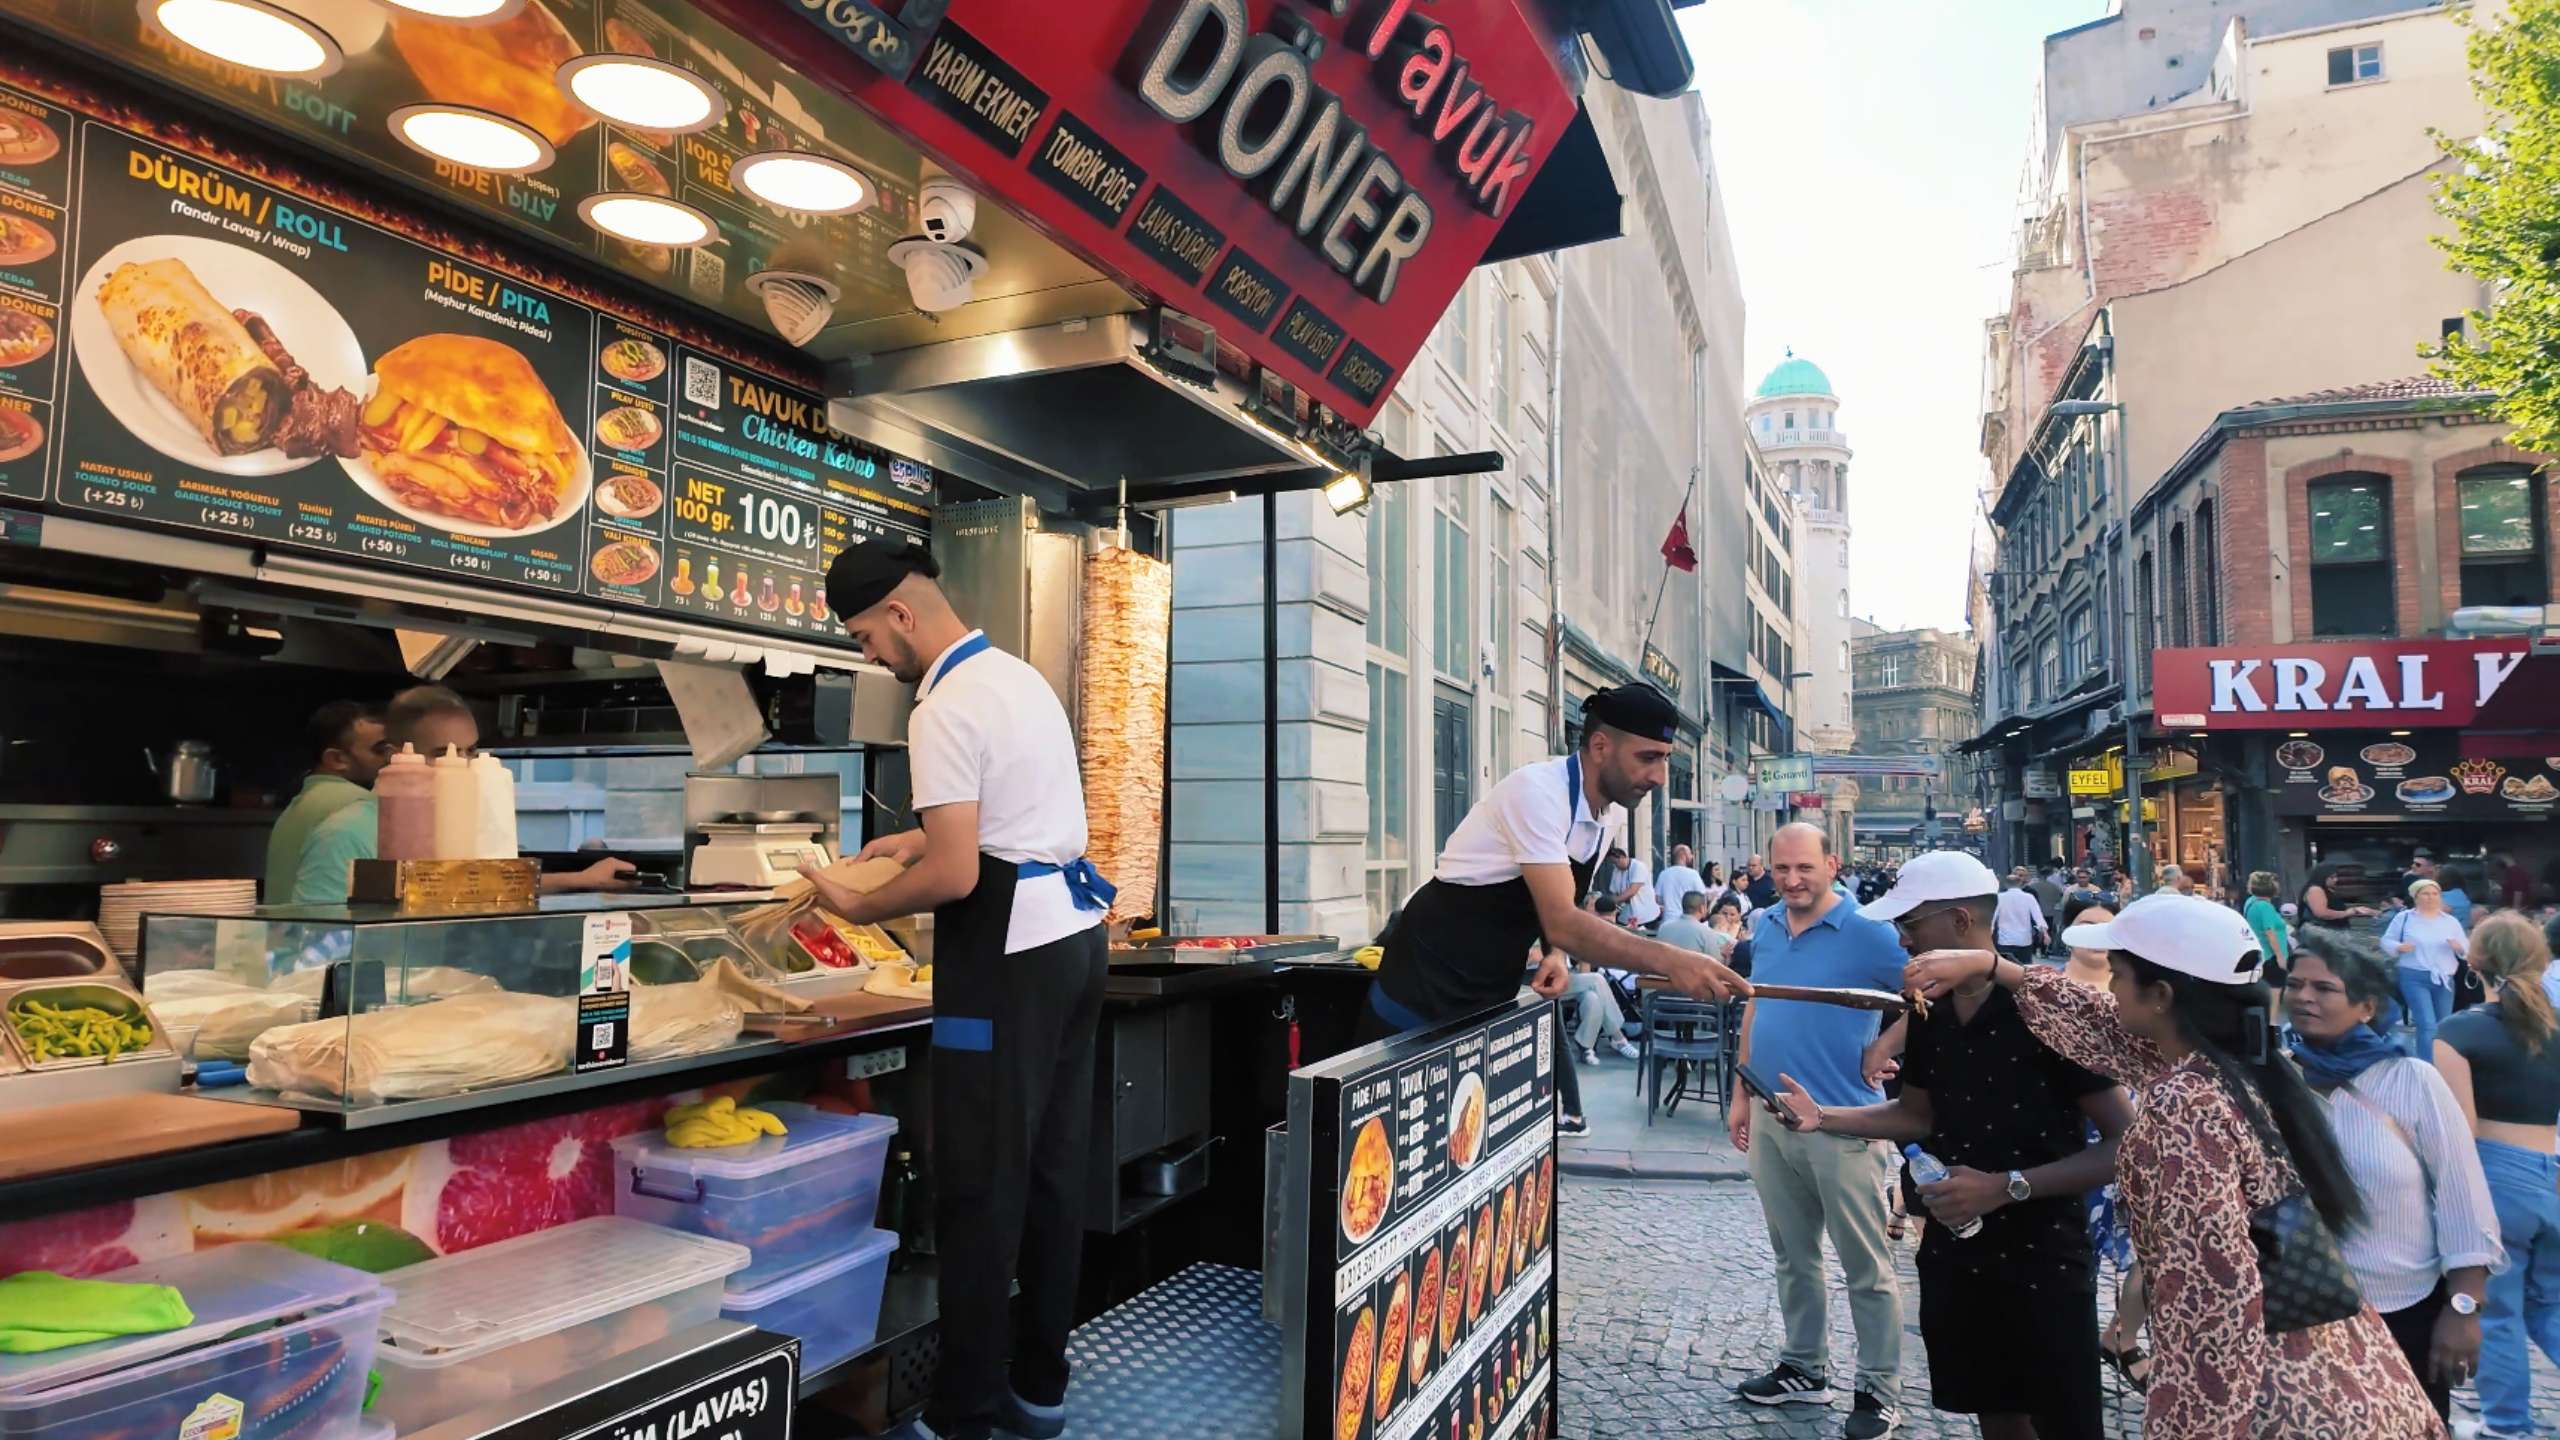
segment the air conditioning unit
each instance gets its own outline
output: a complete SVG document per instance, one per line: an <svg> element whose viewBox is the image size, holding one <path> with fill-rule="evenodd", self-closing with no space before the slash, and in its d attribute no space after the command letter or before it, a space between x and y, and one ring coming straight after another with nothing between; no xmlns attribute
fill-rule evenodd
<svg viewBox="0 0 2560 1440"><path fill-rule="evenodd" d="M2096 708L2088 714L2086 734L2095 735L2109 731L2119 726L2122 718L2119 706L2110 705Z"/></svg>

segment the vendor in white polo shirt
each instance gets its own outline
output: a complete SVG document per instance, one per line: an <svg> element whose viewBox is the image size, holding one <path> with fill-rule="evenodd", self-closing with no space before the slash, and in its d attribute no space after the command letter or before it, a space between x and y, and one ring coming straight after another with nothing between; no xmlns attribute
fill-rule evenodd
<svg viewBox="0 0 2560 1440"><path fill-rule="evenodd" d="M1076 749L1062 705L1044 677L958 618L936 581L940 570L924 547L881 539L848 548L829 569L826 599L866 655L917 688L908 726L913 797L922 828L872 841L860 858L891 856L909 868L877 890L857 894L816 870L804 870L828 910L862 924L930 910L936 918L931 1119L936 1164L935 1225L947 1242L940 1262L941 1359L924 1432L935 1437L1056 1436L1062 1432L1091 1133L1094 1054L1108 957L1103 919L1114 891L1084 858L1088 832ZM1017 1320L1009 1296L1018 1274L1022 1297Z"/></svg>
<svg viewBox="0 0 2560 1440"><path fill-rule="evenodd" d="M1533 983L1539 994L1556 996L1566 984L1565 954L1590 964L1665 976L1682 992L1705 999L1747 996L1749 984L1713 958L1632 934L1585 907L1607 835L1624 822L1624 810L1664 783L1679 717L1669 698L1641 682L1595 693L1585 702L1582 740L1574 754L1527 765L1505 777L1463 818L1442 849L1433 877L1412 896L1381 940L1385 954L1356 1036L1365 1041L1454 1019L1516 996L1531 947L1544 941L1546 951Z"/></svg>

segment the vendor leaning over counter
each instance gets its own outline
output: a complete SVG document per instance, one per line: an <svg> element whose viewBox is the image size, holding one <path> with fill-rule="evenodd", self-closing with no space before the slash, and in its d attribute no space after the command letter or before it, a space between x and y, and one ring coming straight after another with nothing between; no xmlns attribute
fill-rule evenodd
<svg viewBox="0 0 2560 1440"><path fill-rule="evenodd" d="M941 1362L921 1433L929 1437L1056 1436L1064 1431L1068 1343L1078 1280L1097 1035L1108 960L1103 920L1114 891L1085 859L1088 831L1075 744L1061 703L1044 676L959 619L936 581L940 569L924 547L888 542L849 547L830 568L825 596L865 655L917 690L908 724L913 803L923 828L872 841L859 858L891 857L908 868L876 890L859 894L815 868L803 870L827 910L866 925L929 910L934 916L935 1007L931 1076L935 1227L945 1240L939 1275ZM1020 1325L1007 1312L1018 1262Z"/></svg>
<svg viewBox="0 0 2560 1440"><path fill-rule="evenodd" d="M311 830L291 888L290 903L306 905L345 904L349 899L353 862L377 857L379 806L369 793L333 813ZM442 686L422 685L398 693L384 710L385 763L406 744L423 756L440 756L450 747L466 758L475 753L479 738L477 721L465 700ZM544 893L627 890L634 867L629 861L609 857L577 872L541 876Z"/></svg>
<svg viewBox="0 0 2560 1440"><path fill-rule="evenodd" d="M324 704L305 725L305 752L312 762L299 791L279 817L270 835L262 895L268 904L282 904L290 900L309 839L318 826L343 809L367 800L374 779L393 752L379 708L345 699Z"/></svg>
<svg viewBox="0 0 2560 1440"><path fill-rule="evenodd" d="M1566 955L1585 963L1663 976L1683 993L1703 999L1747 997L1749 984L1714 958L1628 932L1582 906L1607 836L1624 822L1626 810L1665 782L1679 717L1670 699L1639 681L1591 695L1584 705L1585 730L1573 755L1528 764L1505 777L1462 819L1442 849L1433 877L1412 896L1381 938L1384 955L1354 1037L1363 1042L1461 1017L1517 995L1527 952L1543 940L1546 948L1532 987L1552 999L1566 988Z"/></svg>

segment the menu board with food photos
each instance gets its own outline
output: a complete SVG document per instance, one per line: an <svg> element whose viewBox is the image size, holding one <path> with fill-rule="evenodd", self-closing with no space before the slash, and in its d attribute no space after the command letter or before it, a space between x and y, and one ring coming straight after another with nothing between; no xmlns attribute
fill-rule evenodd
<svg viewBox="0 0 2560 1440"><path fill-rule="evenodd" d="M2546 817L2560 807L2560 757L2461 757L2457 730L2403 732L2321 732L2285 740L2273 746L2271 773L2276 814L2300 816L2345 815L2436 816L2476 821Z"/></svg>
<svg viewBox="0 0 2560 1440"><path fill-rule="evenodd" d="M1551 1002L1527 996L1451 1025L1392 1038L1291 1074L1287 1235L1303 1256L1284 1263L1284 1433L1348 1440L1436 1440L1548 1434L1553 1415L1556 1018Z"/></svg>
<svg viewBox="0 0 2560 1440"><path fill-rule="evenodd" d="M903 543L929 533L932 473L828 429L823 399L557 292L135 134L0 88L0 238L18 242L0 255L0 491L105 519L168 525L406 567L843 643L822 598L824 567L843 546L875 535Z"/></svg>
<svg viewBox="0 0 2560 1440"><path fill-rule="evenodd" d="M886 259L887 246L912 227L917 183L913 153L848 103L789 73L777 58L684 5L637 0L526 0L498 21L453 21L365 0L318 0L299 9L328 31L346 54L343 66L324 78L281 78L220 62L170 39L129 0L67 0L59 20L83 44L266 119L288 133L403 177L483 216L531 229L626 272L740 316L761 314L746 278L768 268L820 269L867 308L904 301L904 273ZM567 61L602 52L636 55L679 64L719 92L725 108L709 129L682 135L620 126L579 107L562 89L557 74ZM532 174L503 174L435 158L402 144L388 123L396 110L420 102L467 106L515 118L554 149L554 161ZM777 211L731 186L730 167L744 155L774 149L818 151L858 165L878 186L877 202L850 217ZM704 211L718 228L714 241L693 250L641 245L603 235L581 220L579 202L604 191L673 197Z"/></svg>

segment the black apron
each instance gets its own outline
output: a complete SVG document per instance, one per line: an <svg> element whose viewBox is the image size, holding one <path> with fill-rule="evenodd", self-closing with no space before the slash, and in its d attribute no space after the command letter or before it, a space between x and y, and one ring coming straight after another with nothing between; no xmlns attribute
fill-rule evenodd
<svg viewBox="0 0 2560 1440"><path fill-rule="evenodd" d="M966 897L936 908L931 1097L934 1214L939 1250L940 1361L925 1421L941 1434L953 1434L994 1419L1008 1384L1025 1401L1042 1406L1061 1404L1067 1387L1066 1346L1074 1318L1095 1100L1093 1072L1107 966L1106 934L1094 887L1106 906L1108 888L1082 859L1064 867L1015 862L980 853L976 883ZM1063 938L1008 955L1006 947L1017 889L1023 876L1067 872L1070 891L1096 923ZM942 673L984 648L982 639L961 647Z"/></svg>
<svg viewBox="0 0 2560 1440"><path fill-rule="evenodd" d="M1525 877L1485 885L1458 884L1434 878L1419 888L1381 938L1383 955L1361 1033L1392 1034L1449 1020L1510 999L1520 990L1528 946L1546 939ZM1593 879L1606 838L1588 860L1568 861L1578 905L1589 903ZM1577 810L1583 802L1578 755L1567 765L1568 805Z"/></svg>

